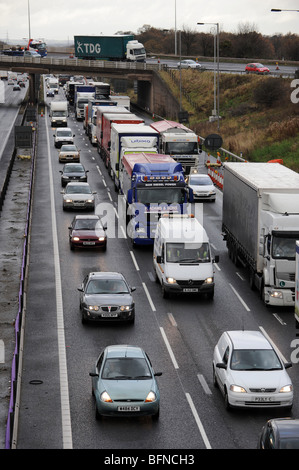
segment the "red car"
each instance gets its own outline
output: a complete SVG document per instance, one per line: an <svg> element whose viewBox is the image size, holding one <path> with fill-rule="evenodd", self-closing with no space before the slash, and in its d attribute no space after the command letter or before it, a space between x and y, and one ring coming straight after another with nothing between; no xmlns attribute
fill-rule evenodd
<svg viewBox="0 0 299 470"><path fill-rule="evenodd" d="M106 228L103 225L99 216L95 215L76 215L73 220L70 226L68 227L69 231L69 240L71 251L75 248L102 248L105 252L107 243L107 237L105 232Z"/></svg>
<svg viewBox="0 0 299 470"><path fill-rule="evenodd" d="M263 74L267 74L270 72L269 68L268 68L264 66L260 63L250 63L246 65L245 70L246 73L252 73Z"/></svg>

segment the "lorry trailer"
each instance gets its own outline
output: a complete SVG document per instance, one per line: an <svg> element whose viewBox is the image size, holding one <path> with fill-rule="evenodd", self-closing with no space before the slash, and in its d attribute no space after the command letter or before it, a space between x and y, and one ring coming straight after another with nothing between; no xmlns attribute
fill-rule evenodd
<svg viewBox="0 0 299 470"><path fill-rule="evenodd" d="M224 167L223 202L223 212L222 227L224 239L227 245L229 256L235 264L241 263L248 268L251 288L257 288L265 304L279 306L293 306L295 299L295 264L296 242L299 238L299 174L278 163L241 163L225 163Z"/></svg>
<svg viewBox="0 0 299 470"><path fill-rule="evenodd" d="M136 62L145 62L146 54L144 46L136 40L134 40L134 35L123 35L102 36L74 36L75 52L75 56L80 59L95 60L131 61Z"/></svg>

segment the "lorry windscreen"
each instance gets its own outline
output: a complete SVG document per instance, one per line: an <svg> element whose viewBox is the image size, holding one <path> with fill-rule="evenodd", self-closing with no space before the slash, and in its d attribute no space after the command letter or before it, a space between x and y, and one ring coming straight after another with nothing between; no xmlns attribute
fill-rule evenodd
<svg viewBox="0 0 299 470"><path fill-rule="evenodd" d="M185 192L183 188L177 187L164 187L162 188L157 187L153 188L144 189L138 188L137 191L137 200L136 202L144 204L159 204L163 203L172 204L177 203L181 204L185 202Z"/></svg>
<svg viewBox="0 0 299 470"><path fill-rule="evenodd" d="M210 254L209 244L205 242L203 243L173 243L168 242L166 245L166 261L174 263L198 263L209 262L211 261Z"/></svg>
<svg viewBox="0 0 299 470"><path fill-rule="evenodd" d="M195 142L167 142L166 145L165 150L165 154L178 155L187 155L198 154L197 143Z"/></svg>
<svg viewBox="0 0 299 470"><path fill-rule="evenodd" d="M298 233L296 237L286 237L276 236L274 235L272 239L272 257L275 259L282 259L295 260L296 246L296 240L298 236Z"/></svg>

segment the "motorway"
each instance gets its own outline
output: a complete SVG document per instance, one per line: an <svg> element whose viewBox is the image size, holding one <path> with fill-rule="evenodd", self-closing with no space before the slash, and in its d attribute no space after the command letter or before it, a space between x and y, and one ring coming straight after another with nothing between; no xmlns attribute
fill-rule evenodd
<svg viewBox="0 0 299 470"><path fill-rule="evenodd" d="M25 339L17 444L17 449L59 449L63 448L84 449L166 450L226 449L255 449L261 429L267 419L287 415L283 410L240 410L226 411L219 391L212 386L212 358L214 346L223 331L231 329L260 329L269 336L286 360L290 360L292 341L295 337L293 310L266 308L257 293L250 290L247 273L240 268L236 269L229 258L221 233L222 193L217 189L216 203L195 204L192 209L197 215L202 213L203 223L210 238L214 254L220 254L220 261L215 267L215 294L213 302L204 298L184 296L163 300L160 286L154 280L151 248L133 249L129 239L125 238L117 217L118 199L114 186L100 157L86 136L81 122L77 122L71 111L68 125L74 130L76 144L81 150L81 161L89 171L89 180L92 190L96 191L97 213L103 210L107 221L109 238L106 252L71 251L68 242L68 227L75 213L63 211L58 156L53 141L53 132L46 112L38 121L38 151L36 165L26 316ZM148 354L155 370L164 372L158 379L161 396L160 418L157 423L146 417L96 420L89 373L100 352L109 344L131 344L141 346ZM121 271L135 288L136 316L134 325L82 325L79 309L79 294L77 290L88 271ZM299 386L298 365L294 364L289 372L294 384L295 402L290 416L299 417ZM62 89L54 100L64 100ZM199 169L205 170L203 153Z"/></svg>

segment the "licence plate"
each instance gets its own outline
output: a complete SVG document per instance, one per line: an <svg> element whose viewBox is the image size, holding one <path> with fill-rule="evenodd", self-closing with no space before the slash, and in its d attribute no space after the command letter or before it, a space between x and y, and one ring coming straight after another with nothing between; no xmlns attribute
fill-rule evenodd
<svg viewBox="0 0 299 470"><path fill-rule="evenodd" d="M95 242L91 242L93 241L89 242L83 242L83 245L95 245Z"/></svg>
<svg viewBox="0 0 299 470"><path fill-rule="evenodd" d="M183 288L183 292L198 292L198 288Z"/></svg>
<svg viewBox="0 0 299 470"><path fill-rule="evenodd" d="M272 397L255 397L254 400L256 402L270 402L272 401Z"/></svg>
<svg viewBox="0 0 299 470"><path fill-rule="evenodd" d="M138 406L119 406L118 409L118 411L125 411L136 412L140 411L140 407Z"/></svg>
<svg viewBox="0 0 299 470"><path fill-rule="evenodd" d="M118 317L118 314L116 313L102 313L102 317Z"/></svg>
<svg viewBox="0 0 299 470"><path fill-rule="evenodd" d="M74 206L80 206L80 207L85 205L85 203L74 203Z"/></svg>

